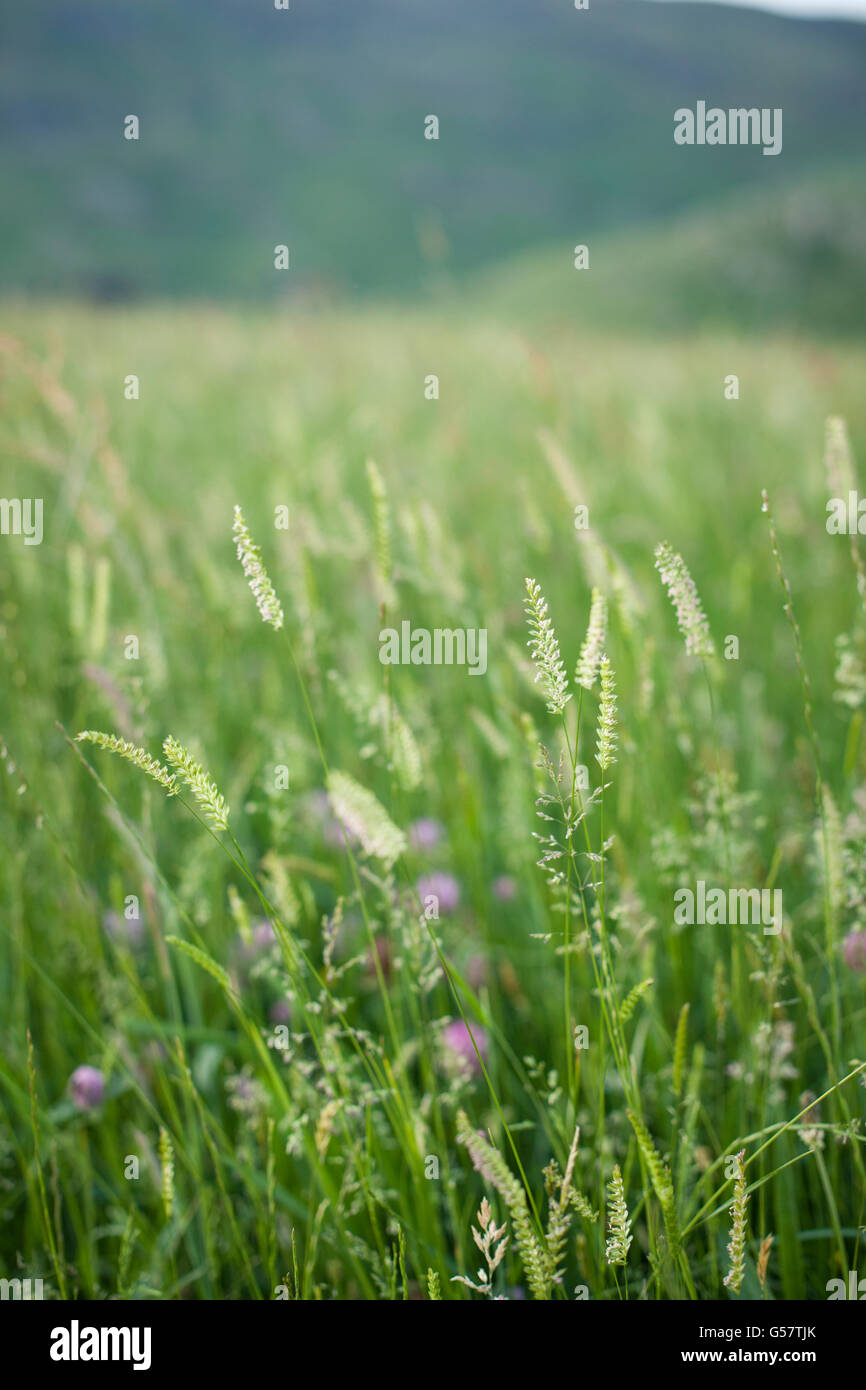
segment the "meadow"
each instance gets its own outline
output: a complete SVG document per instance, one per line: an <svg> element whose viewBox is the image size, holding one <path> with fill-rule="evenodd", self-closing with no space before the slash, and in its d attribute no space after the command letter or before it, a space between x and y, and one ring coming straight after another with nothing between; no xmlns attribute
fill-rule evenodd
<svg viewBox="0 0 866 1390"><path fill-rule="evenodd" d="M864 598L857 538L827 534L826 502L855 488L866 432L862 347L804 338L590 333L561 320L530 329L486 310L235 311L213 307L96 309L7 303L0 347L3 496L44 499L44 541L1 536L0 835L0 1274L44 1279L46 1297L114 1299L818 1299L864 1264L866 1057ZM675 894L699 885L782 892L782 929L675 921ZM486 668L381 663L380 631L486 629ZM236 555L235 506L253 538L244 545L261 610ZM113 734L156 760L122 756L81 731ZM653 560L661 542L684 562L668 561L673 604Z"/></svg>

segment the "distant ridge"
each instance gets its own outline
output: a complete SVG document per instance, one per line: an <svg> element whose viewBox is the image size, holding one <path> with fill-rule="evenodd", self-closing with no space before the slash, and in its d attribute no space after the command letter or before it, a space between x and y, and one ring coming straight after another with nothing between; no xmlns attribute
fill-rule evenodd
<svg viewBox="0 0 866 1390"><path fill-rule="evenodd" d="M700 209L690 210L661 225L591 239L588 270L575 271L570 244L526 253L471 278L463 293L471 302L507 316L654 332L686 328L777 329L823 334L865 335L866 331L866 162L860 167L799 182L792 186L729 195Z"/></svg>
<svg viewBox="0 0 866 1390"><path fill-rule="evenodd" d="M736 7L624 0L592 0L589 12L578 12L565 0L438 0L430 6L393 0L295 0L287 13L245 0L178 5L174 0L32 2L6 8L0 72L0 153L5 169L0 288L112 298L152 294L267 298L286 293L288 281L273 271L273 245L291 246L291 289L414 296L442 277L460 277L554 243L573 243L671 219L739 190L767 193L861 161L866 150L866 26L849 21L805 22ZM770 160L751 148L679 149L673 143L673 109L697 101L784 109L784 152ZM125 142L121 127L128 112L141 117L141 139ZM424 117L440 117L440 140L424 140Z"/></svg>

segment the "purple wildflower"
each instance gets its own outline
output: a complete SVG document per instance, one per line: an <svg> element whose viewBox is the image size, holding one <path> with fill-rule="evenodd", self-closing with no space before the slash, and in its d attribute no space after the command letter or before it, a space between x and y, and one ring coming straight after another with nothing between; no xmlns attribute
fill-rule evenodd
<svg viewBox="0 0 866 1390"><path fill-rule="evenodd" d="M409 827L409 838L412 848L416 850L429 850L435 848L442 840L444 833L444 827L440 821L430 817L422 817L411 823Z"/></svg>
<svg viewBox="0 0 866 1390"><path fill-rule="evenodd" d="M489 1047L488 1036L485 1029L477 1024L472 1025L471 1035L463 1019L452 1021L446 1028L441 1036L446 1053L450 1060L462 1066L468 1066L469 1070L476 1075L481 1075L481 1067L478 1054L486 1063Z"/></svg>
<svg viewBox="0 0 866 1390"><path fill-rule="evenodd" d="M102 1072L88 1065L81 1065L72 1074L69 1080L68 1087L71 1098L76 1108L82 1111L87 1111L98 1107L102 1101L105 1089L105 1079Z"/></svg>
<svg viewBox="0 0 866 1390"><path fill-rule="evenodd" d="M437 910L443 912L451 912L456 908L460 900L459 882L450 874L438 871L422 877L417 881L417 890L423 906L427 905L426 900L432 897L437 898Z"/></svg>

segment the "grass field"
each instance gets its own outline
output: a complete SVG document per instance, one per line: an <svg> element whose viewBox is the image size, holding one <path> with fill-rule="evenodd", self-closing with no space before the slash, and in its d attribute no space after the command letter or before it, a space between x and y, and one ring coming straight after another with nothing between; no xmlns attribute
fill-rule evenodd
<svg viewBox="0 0 866 1390"><path fill-rule="evenodd" d="M827 1282L861 1268L866 1206L864 992L864 618L849 538L827 534L826 505L848 466L836 443L825 469L825 419L846 420L855 464L866 437L863 348L797 339L619 338L562 327L523 333L503 321L379 311L291 317L210 309L97 311L7 305L1 344L3 496L44 499L44 541L0 536L0 621L3 641L0 920L0 1273L45 1279L46 1296L104 1298L827 1298ZM380 631L406 620L417 629L486 629L487 669L380 663ZM677 924L674 894L697 885L783 891L783 928ZM88 729L120 735L161 761L167 735L191 751L230 807L226 829L212 786L195 773L175 797L131 762L74 735ZM652 556L663 540L685 559L708 619L716 655L690 657ZM617 693L605 700L607 768L595 760L601 687L574 684L595 586L607 597L606 650ZM537 682L523 602L530 576L547 601L572 696L560 714L544 698L557 655L548 641ZM235 553L231 522L240 504L286 617L280 630L262 622ZM780 583L771 522L791 594Z"/></svg>

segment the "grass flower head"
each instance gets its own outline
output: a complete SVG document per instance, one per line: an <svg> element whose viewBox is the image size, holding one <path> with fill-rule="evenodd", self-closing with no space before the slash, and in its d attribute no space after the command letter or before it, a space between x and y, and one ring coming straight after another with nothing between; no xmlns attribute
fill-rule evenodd
<svg viewBox="0 0 866 1390"><path fill-rule="evenodd" d="M678 627L685 640L687 653L705 657L713 656L714 650L708 620L703 610L694 581L682 557L673 551L668 543L664 542L658 545L655 552L655 567L659 572L675 610Z"/></svg>
<svg viewBox="0 0 866 1390"><path fill-rule="evenodd" d="M170 796L177 794L176 777L161 764L143 749L114 735L92 730L85 730L76 735L76 742L88 742L102 749L114 752L142 770L165 789Z"/></svg>
<svg viewBox="0 0 866 1390"><path fill-rule="evenodd" d="M273 626L276 631L283 626L284 617L283 610L263 563L260 550L251 537L240 506L236 505L234 509L233 535L236 543L237 554L263 620Z"/></svg>
<svg viewBox="0 0 866 1390"><path fill-rule="evenodd" d="M587 690L592 688L598 673L601 660L604 651L607 621L607 607L605 597L599 589L593 587L588 628L581 649L575 674L575 682Z"/></svg>
<svg viewBox="0 0 866 1390"><path fill-rule="evenodd" d="M170 735L165 740L163 746L167 760L191 791L213 826L221 830L228 830L229 807L209 776L184 747Z"/></svg>
<svg viewBox="0 0 866 1390"><path fill-rule="evenodd" d="M536 667L535 682L541 682L547 701L547 708L552 713L561 713L571 696L568 690L568 680L557 637L547 613L547 603L540 591L540 587L532 578L527 578L524 604L530 632L529 645L532 659Z"/></svg>

